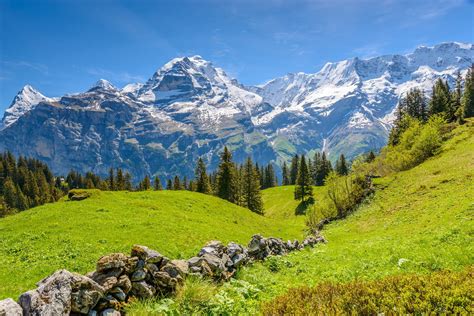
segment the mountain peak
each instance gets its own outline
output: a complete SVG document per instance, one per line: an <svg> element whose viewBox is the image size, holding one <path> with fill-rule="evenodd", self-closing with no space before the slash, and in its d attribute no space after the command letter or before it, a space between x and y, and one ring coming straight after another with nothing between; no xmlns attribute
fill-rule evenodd
<svg viewBox="0 0 474 316"><path fill-rule="evenodd" d="M98 89L107 90L117 90L117 89L113 84L108 81L104 79L100 79L88 90L90 91Z"/></svg>

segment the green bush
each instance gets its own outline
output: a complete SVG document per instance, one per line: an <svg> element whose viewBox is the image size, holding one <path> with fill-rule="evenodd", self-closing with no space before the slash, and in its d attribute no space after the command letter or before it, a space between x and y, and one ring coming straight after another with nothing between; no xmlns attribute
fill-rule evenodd
<svg viewBox="0 0 474 316"><path fill-rule="evenodd" d="M474 311L474 266L460 272L441 271L428 275L406 275L394 276L375 281L357 281L345 284L331 283L324 283L312 288L306 287L292 289L285 294L263 305L263 315L372 315L383 314L390 315L413 314L445 314L472 315Z"/></svg>

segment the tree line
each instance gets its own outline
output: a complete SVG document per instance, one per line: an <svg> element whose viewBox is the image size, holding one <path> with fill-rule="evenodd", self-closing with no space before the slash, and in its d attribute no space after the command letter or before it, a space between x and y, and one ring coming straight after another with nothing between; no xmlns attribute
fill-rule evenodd
<svg viewBox="0 0 474 316"><path fill-rule="evenodd" d="M474 117L474 64L467 72L464 82L464 88L462 83L463 81L459 72L457 76L455 88L451 89L447 81L440 78L433 84L431 97L428 101L423 91L418 88L411 89L405 96L401 98L397 107L395 122L390 134L388 144L394 146L400 142L400 136L409 126L411 119L416 119L422 123L426 123L430 117L439 116L449 122L457 122L462 124L465 118Z"/></svg>
<svg viewBox="0 0 474 316"><path fill-rule="evenodd" d="M0 216L14 212L16 210L22 211L32 207L41 205L45 203L57 201L64 193L61 187L61 183L56 181L56 179L47 165L36 159L28 158L21 156L16 159L11 152L6 152L0 155Z"/></svg>

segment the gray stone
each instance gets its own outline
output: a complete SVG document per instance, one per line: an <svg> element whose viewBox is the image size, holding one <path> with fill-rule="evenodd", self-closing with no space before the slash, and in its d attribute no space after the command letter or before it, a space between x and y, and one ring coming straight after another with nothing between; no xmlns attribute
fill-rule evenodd
<svg viewBox="0 0 474 316"><path fill-rule="evenodd" d="M147 263L151 263L159 265L162 261L163 257L160 253L145 246L138 245L134 245L131 252L132 257L135 256L142 260L143 260Z"/></svg>
<svg viewBox="0 0 474 316"><path fill-rule="evenodd" d="M132 287L132 284L128 276L124 275L123 275L121 276L120 276L116 285L118 287L119 287L127 294L129 293Z"/></svg>
<svg viewBox="0 0 474 316"><path fill-rule="evenodd" d="M103 295L104 291L102 287L90 278L64 270L59 270L50 276L44 279L37 284L38 288L27 292L20 296L19 301L25 315L68 315L72 312L87 314Z"/></svg>
<svg viewBox="0 0 474 316"><path fill-rule="evenodd" d="M9 298L5 299L0 301L0 316L22 316L23 312L21 306L16 303L13 299Z"/></svg>
<svg viewBox="0 0 474 316"><path fill-rule="evenodd" d="M119 287L114 287L116 288L111 289L110 294L117 299L117 300L122 302L126 300L127 294Z"/></svg>
<svg viewBox="0 0 474 316"><path fill-rule="evenodd" d="M132 287L131 294L136 297L141 298L151 298L155 295L156 291L154 287L144 281L139 281L141 282L132 282Z"/></svg>
<svg viewBox="0 0 474 316"><path fill-rule="evenodd" d="M144 280L146 276L146 271L142 269L138 269L140 270L137 270L132 274L131 279L132 282L135 282Z"/></svg>
<svg viewBox="0 0 474 316"><path fill-rule="evenodd" d="M215 256L219 256L224 252L225 248L223 244L219 241L215 241L215 240L207 243L200 251L198 255L198 256L202 256L205 254L210 254Z"/></svg>
<svg viewBox="0 0 474 316"><path fill-rule="evenodd" d="M100 258L97 263L96 268L97 272L102 272L106 271L110 269L124 269L128 262L128 258L125 254L121 253L112 253L114 254L107 255Z"/></svg>
<svg viewBox="0 0 474 316"><path fill-rule="evenodd" d="M110 308L108 309L106 309L100 313L100 316L121 316L121 313L118 311L114 309Z"/></svg>

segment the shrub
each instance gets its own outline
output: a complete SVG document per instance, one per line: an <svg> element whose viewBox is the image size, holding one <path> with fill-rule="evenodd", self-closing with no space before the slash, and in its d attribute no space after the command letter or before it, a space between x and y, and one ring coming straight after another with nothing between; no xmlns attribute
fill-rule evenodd
<svg viewBox="0 0 474 316"><path fill-rule="evenodd" d="M472 315L474 311L474 267L470 267L461 272L442 271L427 275L406 275L394 276L374 281L356 281L346 284L324 283L312 288L306 287L292 289L285 294L265 304L263 310L263 315L331 315L340 314L369 315L384 314L389 315L412 314L451 314Z"/></svg>

